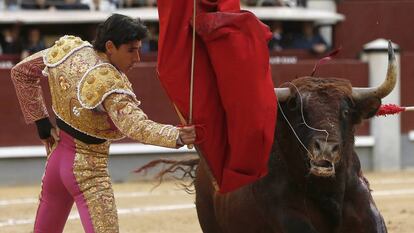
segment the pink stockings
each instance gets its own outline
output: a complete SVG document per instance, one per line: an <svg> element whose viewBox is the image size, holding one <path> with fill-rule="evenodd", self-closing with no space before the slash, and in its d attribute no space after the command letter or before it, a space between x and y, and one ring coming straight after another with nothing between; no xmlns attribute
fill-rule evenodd
<svg viewBox="0 0 414 233"><path fill-rule="evenodd" d="M75 201L82 223L83 227L86 233L118 233L118 220L114 198L110 180L107 170L107 163L109 148L109 143L104 143L96 145L85 144L79 141L62 131L61 131L59 144L50 155L47 162L42 184L42 188L39 207L38 207L34 229L34 233L62 233L63 229L73 204Z"/></svg>

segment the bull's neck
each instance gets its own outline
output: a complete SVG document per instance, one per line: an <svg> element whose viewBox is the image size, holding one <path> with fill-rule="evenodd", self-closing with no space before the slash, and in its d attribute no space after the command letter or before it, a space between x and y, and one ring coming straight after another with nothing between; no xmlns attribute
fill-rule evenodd
<svg viewBox="0 0 414 233"><path fill-rule="evenodd" d="M283 118L282 119L279 114L276 128L275 135L274 143L272 149L272 153L270 157L269 164L269 176L272 177L272 176L278 179L282 176L286 176L287 179L293 179L296 181L304 180L307 175L309 170L306 160L306 151L293 133L292 130Z"/></svg>

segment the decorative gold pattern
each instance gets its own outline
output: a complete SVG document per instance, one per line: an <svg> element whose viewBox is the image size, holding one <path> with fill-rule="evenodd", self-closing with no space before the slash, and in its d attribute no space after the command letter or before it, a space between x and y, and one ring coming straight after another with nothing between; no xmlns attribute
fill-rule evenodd
<svg viewBox="0 0 414 233"><path fill-rule="evenodd" d="M98 55L92 48L87 46L79 49L71 46L71 54L61 61L53 60L61 63L48 66L48 77L52 100L52 107L56 115L62 120L76 129L86 134L99 138L113 140L121 139L125 135L144 143L175 148L178 135L178 131L174 126L159 124L147 119L147 117L138 106L139 102L133 93L131 85L126 76L115 69L112 65L105 63L106 59ZM38 58L24 63L12 70L13 79L26 120L29 123L48 116L42 96L39 80L45 67L39 55ZM56 57L64 57L59 49L70 40L70 45L83 44L81 40L75 37L67 36L60 39L56 43L43 58L43 61L52 61L46 56L53 56L53 51L57 51ZM106 112L99 106L105 98L110 100L105 101Z"/></svg>
<svg viewBox="0 0 414 233"><path fill-rule="evenodd" d="M91 47L84 47L76 51L66 58L63 62L56 66L48 67L49 79L48 77L52 100L52 106L55 113L62 120L76 129L84 133L98 138L116 140L123 138L124 136L112 123L107 113L93 109L86 109L79 102L77 94L77 88L81 79L89 69L103 62Z"/></svg>
<svg viewBox="0 0 414 233"><path fill-rule="evenodd" d="M59 83L61 87L63 90L67 90L70 86L70 85L67 80L66 80L64 76L60 76L59 79Z"/></svg>
<svg viewBox="0 0 414 233"><path fill-rule="evenodd" d="M82 193L85 198L91 218L95 233L119 233L117 210L110 178L108 172L108 164L109 142L94 145L88 144L75 140L76 148L76 152L73 169L76 180Z"/></svg>
<svg viewBox="0 0 414 233"><path fill-rule="evenodd" d="M25 120L28 124L40 119L48 117L48 113L45 104L40 84L40 80L43 76L42 71L44 67L42 56L44 51L37 53L24 60L14 67L11 72L11 77L14 84L21 108Z"/></svg>
<svg viewBox="0 0 414 233"><path fill-rule="evenodd" d="M122 74L114 67L108 63L103 63L93 68L87 72L80 82L79 87L79 94L78 98L83 107L92 109L100 105L106 96L114 92L127 94L135 97L133 92L129 81L126 76Z"/></svg>
<svg viewBox="0 0 414 233"><path fill-rule="evenodd" d="M59 39L59 40L55 42L55 45L50 48L46 54L44 59L45 63L49 66L53 66L62 62L65 58L78 49L79 49L86 46L88 47L92 47L90 43L86 41L82 41L79 37L71 36L64 36Z"/></svg>
<svg viewBox="0 0 414 233"><path fill-rule="evenodd" d="M110 95L105 99L103 104L113 122L120 130L122 132L129 137L142 143L167 147L176 148L176 141L179 135L178 129L174 126L161 124L148 120L146 115L139 107L139 102L128 95L115 93Z"/></svg>

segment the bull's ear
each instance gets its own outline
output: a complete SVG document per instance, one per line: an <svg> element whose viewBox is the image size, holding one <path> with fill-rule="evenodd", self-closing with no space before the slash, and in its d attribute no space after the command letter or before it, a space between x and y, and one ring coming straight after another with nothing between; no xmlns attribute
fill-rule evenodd
<svg viewBox="0 0 414 233"><path fill-rule="evenodd" d="M359 114L362 119L366 119L370 118L374 116L378 110L381 104L381 99L380 99L376 97L368 97L370 98L365 98L365 99L356 103L356 107Z"/></svg>

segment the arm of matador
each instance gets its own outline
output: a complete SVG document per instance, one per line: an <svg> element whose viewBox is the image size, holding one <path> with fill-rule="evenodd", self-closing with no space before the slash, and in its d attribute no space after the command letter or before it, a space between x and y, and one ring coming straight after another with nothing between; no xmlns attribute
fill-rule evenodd
<svg viewBox="0 0 414 233"><path fill-rule="evenodd" d="M48 118L48 112L44 100L40 83L40 79L44 77L42 72L45 67L43 60L43 56L47 50L43 50L25 59L12 68L11 72L11 76L25 121L27 124L35 122L37 127L38 134L41 139L45 139L50 137L50 131L52 126Z"/></svg>
<svg viewBox="0 0 414 233"><path fill-rule="evenodd" d="M43 62L43 56L45 50L33 55L29 57L22 61L12 68L11 73L11 77L13 82L23 115L27 124L32 123L38 120L48 117L48 113L45 104L40 83L40 79L44 77L42 71L45 66Z"/></svg>
<svg viewBox="0 0 414 233"><path fill-rule="evenodd" d="M176 127L157 123L148 119L146 114L138 107L139 103L131 96L124 94L113 93L104 100L103 105L115 125L122 133L130 138L138 141L142 143L166 147L175 148L177 147L177 141L179 137L179 131Z"/></svg>

